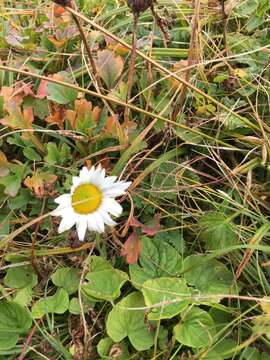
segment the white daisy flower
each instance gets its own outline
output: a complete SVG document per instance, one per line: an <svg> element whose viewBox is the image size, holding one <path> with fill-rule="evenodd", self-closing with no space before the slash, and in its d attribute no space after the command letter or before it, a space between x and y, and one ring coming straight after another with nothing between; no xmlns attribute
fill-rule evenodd
<svg viewBox="0 0 270 360"><path fill-rule="evenodd" d="M93 165L89 171L85 166L81 170L78 177L73 177L73 182L70 193L59 196L54 200L59 206L50 214L53 216L61 216L62 218L58 231L60 233L70 229L75 223L79 240L83 241L87 229L100 233L104 232L104 225L115 226L116 222L112 220L110 214L117 217L122 214L122 207L114 198L125 194L126 189L130 186L131 182L116 181L117 176L105 176L105 170L99 165L96 169Z"/></svg>

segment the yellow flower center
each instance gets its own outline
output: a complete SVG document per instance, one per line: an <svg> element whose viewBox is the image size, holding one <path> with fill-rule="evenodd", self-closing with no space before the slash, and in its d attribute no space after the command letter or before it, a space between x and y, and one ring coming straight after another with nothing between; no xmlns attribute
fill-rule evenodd
<svg viewBox="0 0 270 360"><path fill-rule="evenodd" d="M100 206L102 199L102 193L95 185L91 184L82 184L77 187L74 192L72 196L72 206L76 213L83 214L88 214L94 212Z"/></svg>

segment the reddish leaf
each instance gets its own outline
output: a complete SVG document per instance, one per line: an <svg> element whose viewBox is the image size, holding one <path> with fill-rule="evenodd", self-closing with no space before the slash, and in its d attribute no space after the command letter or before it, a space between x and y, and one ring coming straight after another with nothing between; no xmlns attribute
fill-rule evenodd
<svg viewBox="0 0 270 360"><path fill-rule="evenodd" d="M122 249L121 252L121 256L126 256L126 260L128 264L133 264L137 262L141 251L141 242L136 232L133 230L132 234L130 235L124 244Z"/></svg>
<svg viewBox="0 0 270 360"><path fill-rule="evenodd" d="M150 225L146 225L140 222L134 217L133 216L130 222L130 226L136 227L141 229L143 233L149 236L153 236L159 231L160 227L160 214L157 214L154 216L154 220L153 225L149 226Z"/></svg>
<svg viewBox="0 0 270 360"><path fill-rule="evenodd" d="M40 84L37 91L37 96L39 99L43 99L47 97L48 93L47 95L47 88L48 80L42 80L40 83Z"/></svg>

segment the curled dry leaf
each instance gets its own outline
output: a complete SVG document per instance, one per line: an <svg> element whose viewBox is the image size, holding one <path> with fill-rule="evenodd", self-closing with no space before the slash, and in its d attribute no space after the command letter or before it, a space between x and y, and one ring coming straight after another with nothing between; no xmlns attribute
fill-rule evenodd
<svg viewBox="0 0 270 360"><path fill-rule="evenodd" d="M28 176L24 181L24 185L32 191L35 196L40 197L45 197L49 192L50 194L53 187L53 185L56 181L57 180L57 176L53 174L46 173L46 172L37 171L30 177Z"/></svg>
<svg viewBox="0 0 270 360"><path fill-rule="evenodd" d="M63 129L63 124L65 120L65 114L66 110L61 106L58 107L53 104L52 103L50 107L51 109L50 115L46 117L45 121L50 124L54 124L58 126L61 129Z"/></svg>

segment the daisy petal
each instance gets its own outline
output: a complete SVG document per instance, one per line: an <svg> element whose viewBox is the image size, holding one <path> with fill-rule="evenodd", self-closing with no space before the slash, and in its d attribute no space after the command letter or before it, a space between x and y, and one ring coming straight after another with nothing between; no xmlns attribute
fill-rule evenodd
<svg viewBox="0 0 270 360"><path fill-rule="evenodd" d="M126 194L125 193L125 191L131 184L131 182L117 182L103 189L104 195L108 197L115 197Z"/></svg>
<svg viewBox="0 0 270 360"><path fill-rule="evenodd" d="M97 228L99 233L103 233L105 229L104 228L104 222L102 216L97 212L96 211L93 215L95 220L96 226Z"/></svg>
<svg viewBox="0 0 270 360"><path fill-rule="evenodd" d="M90 231L94 231L98 232L98 227L96 225L95 220L95 216L93 214L89 214L88 216L87 214L87 224L88 228Z"/></svg>
<svg viewBox="0 0 270 360"><path fill-rule="evenodd" d="M79 240L82 241L84 240L85 235L87 228L87 217L83 216L80 216L76 224L77 232Z"/></svg>
<svg viewBox="0 0 270 360"><path fill-rule="evenodd" d="M106 189L104 188L111 187L113 185L117 178L116 176L108 176L110 177L106 177L103 181L102 184L101 189Z"/></svg>
<svg viewBox="0 0 270 360"><path fill-rule="evenodd" d="M64 205L66 204L70 204L70 195L68 194L65 194L61 195L54 199L54 201L58 204Z"/></svg>
<svg viewBox="0 0 270 360"><path fill-rule="evenodd" d="M116 222L112 220L109 214L105 211L101 209L99 209L98 212L102 218L104 223L109 226L116 226L117 224Z"/></svg>
<svg viewBox="0 0 270 360"><path fill-rule="evenodd" d="M71 218L68 216L69 217L64 217L61 221L58 229L58 233L61 233L65 231L70 229L75 223L75 221Z"/></svg>
<svg viewBox="0 0 270 360"><path fill-rule="evenodd" d="M122 211L123 211L122 207L118 202L111 198L105 198L103 201L102 206L101 204L101 209L106 211L110 213L115 216L117 216L121 215Z"/></svg>

